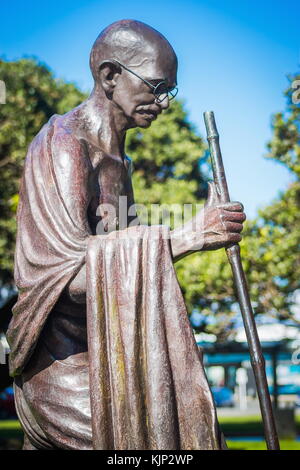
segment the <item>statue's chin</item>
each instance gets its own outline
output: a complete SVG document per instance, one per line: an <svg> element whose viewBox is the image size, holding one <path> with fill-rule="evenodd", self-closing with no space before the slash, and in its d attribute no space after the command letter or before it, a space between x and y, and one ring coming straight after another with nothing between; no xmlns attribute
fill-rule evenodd
<svg viewBox="0 0 300 470"><path fill-rule="evenodd" d="M137 126L143 128L147 128L151 126L153 119L149 116L141 116L136 121Z"/></svg>
<svg viewBox="0 0 300 470"><path fill-rule="evenodd" d="M138 127L143 128L149 128L151 126L152 122L151 121L147 121L143 123L140 123L138 126Z"/></svg>

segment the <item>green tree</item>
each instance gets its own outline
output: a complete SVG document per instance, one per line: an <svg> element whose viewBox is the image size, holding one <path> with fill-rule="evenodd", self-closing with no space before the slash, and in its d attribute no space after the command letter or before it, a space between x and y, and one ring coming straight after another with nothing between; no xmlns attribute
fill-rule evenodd
<svg viewBox="0 0 300 470"><path fill-rule="evenodd" d="M75 85L55 79L48 67L34 59L22 59L11 63L0 59L0 79L5 82L7 91L6 104L0 105L0 176L1 180L0 195L0 284L11 283L13 278L13 261L16 227L16 210L18 202L18 193L19 181L27 148L33 138L48 119L55 113L61 114L77 105L84 99L85 95L78 90Z"/></svg>
<svg viewBox="0 0 300 470"><path fill-rule="evenodd" d="M269 152L266 157L276 161L287 167L291 173L293 181L285 191L269 206L259 211L259 217L249 228L249 241L248 246L256 255L249 266L250 279L255 295L257 313L267 313L277 319L291 319L298 321L293 312L295 301L295 295L300 287L300 152L300 105L295 98L300 95L299 90L296 94L293 84L298 84L300 89L300 73L290 77L290 85L286 91L287 107L285 111L274 115L272 120L273 136L268 145Z"/></svg>
<svg viewBox="0 0 300 470"><path fill-rule="evenodd" d="M300 74L290 77L290 85L285 93L287 100L287 108L285 112L274 114L272 121L273 136L268 145L269 153L265 156L287 167L291 172L293 181L284 193L283 191L272 204L260 210L257 218L246 223L241 244L242 259L250 289L250 295L256 316L267 315L279 321L289 319L299 322L294 314L296 295L300 288L300 143L300 104L293 102L297 94L291 85L300 79ZM199 312L199 330L216 334L219 341L234 337L236 320L240 315L236 300L231 272L224 250L197 254L189 258L188 271L184 265L177 267L180 282L185 288L185 297L190 311Z"/></svg>

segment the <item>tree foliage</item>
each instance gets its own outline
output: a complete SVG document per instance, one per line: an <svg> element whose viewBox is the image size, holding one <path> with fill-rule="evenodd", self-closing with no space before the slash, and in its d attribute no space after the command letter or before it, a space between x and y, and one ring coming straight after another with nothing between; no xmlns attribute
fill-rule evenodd
<svg viewBox="0 0 300 470"><path fill-rule="evenodd" d="M266 157L275 160L288 168L291 172L293 181L284 193L283 191L272 204L260 210L257 218L246 223L241 244L242 259L250 290L250 295L256 316L266 315L277 320L291 320L299 322L294 309L300 286L300 142L300 105L293 103L292 97L295 90L290 86L285 93L287 100L287 108L285 112L275 114L272 119L273 136L268 145L268 153ZM193 310L199 330L214 333L220 340L234 337L236 321L241 318L236 304L231 272L223 249L216 252L201 253L201 256L195 255L189 259L188 276L184 267L180 265L179 276L182 284L187 286L185 294L189 308ZM300 74L290 77L291 83L300 79Z"/></svg>
<svg viewBox="0 0 300 470"><path fill-rule="evenodd" d="M256 291L257 309L258 313L266 312L279 320L284 319L291 319L298 321L293 309L296 298L296 294L300 287L300 167L300 104L292 103L295 93L292 85L297 79L299 84L300 74L294 76L289 77L290 85L285 94L287 101L287 106L285 112L274 114L272 122L273 136L268 145L268 152L267 157L276 161L287 167L291 172L293 180L286 191L281 194L271 205L259 211L259 216L251 228L249 244L249 249L253 245L254 252L257 254L252 263L252 272L251 277L253 286Z"/></svg>
<svg viewBox="0 0 300 470"><path fill-rule="evenodd" d="M28 145L43 125L55 113L61 114L77 105L84 99L84 95L74 85L55 79L49 68L33 59L24 59L14 62L7 62L0 59L0 79L5 82L7 91L6 104L0 105L0 176L1 180L0 191L0 284L12 283L13 261L16 227L16 210L18 202L18 193L19 181Z"/></svg>

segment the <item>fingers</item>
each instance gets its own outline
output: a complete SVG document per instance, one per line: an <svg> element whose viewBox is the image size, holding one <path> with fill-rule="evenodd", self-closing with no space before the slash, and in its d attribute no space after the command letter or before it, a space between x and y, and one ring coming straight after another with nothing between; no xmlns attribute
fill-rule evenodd
<svg viewBox="0 0 300 470"><path fill-rule="evenodd" d="M243 212L244 210L244 206L240 202L234 201L235 202L230 202L222 204L219 204L219 208L220 207L227 211L234 212Z"/></svg>
<svg viewBox="0 0 300 470"><path fill-rule="evenodd" d="M232 244L238 243L242 240L242 236L240 234L241 231L242 233L243 227L242 223L238 223L229 221L224 222L222 220L222 224L225 231L220 237L223 241L223 247L227 247Z"/></svg>
<svg viewBox="0 0 300 470"><path fill-rule="evenodd" d="M243 225L240 223L229 222L225 222L224 225L227 232L229 232L240 233L243 229Z"/></svg>
<svg viewBox="0 0 300 470"><path fill-rule="evenodd" d="M242 240L242 236L238 233L227 233L227 235L226 239L224 243L224 246L226 246L230 245L234 243L238 243Z"/></svg>
<svg viewBox="0 0 300 470"><path fill-rule="evenodd" d="M230 221L228 222L242 223L246 220L246 216L244 212L243 213L244 209L243 205L239 202L231 202L220 205L219 203L218 207L221 209L222 217L223 222Z"/></svg>
<svg viewBox="0 0 300 470"><path fill-rule="evenodd" d="M246 220L246 216L244 212L230 212L226 210L222 210L221 215L222 219L224 223L228 221L229 222L241 223L245 221Z"/></svg>

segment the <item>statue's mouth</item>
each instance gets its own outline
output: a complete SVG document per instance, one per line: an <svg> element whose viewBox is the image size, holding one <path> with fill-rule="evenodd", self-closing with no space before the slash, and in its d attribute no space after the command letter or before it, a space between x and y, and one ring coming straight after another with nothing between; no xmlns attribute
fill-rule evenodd
<svg viewBox="0 0 300 470"><path fill-rule="evenodd" d="M140 111L136 111L141 115L147 120L152 121L156 119L157 117L157 113L153 111L147 110L138 110Z"/></svg>

